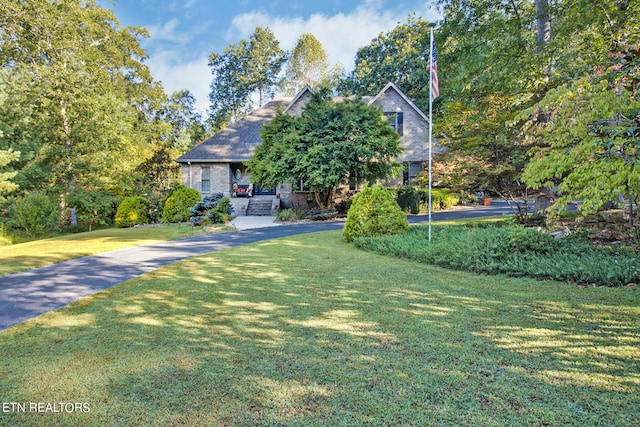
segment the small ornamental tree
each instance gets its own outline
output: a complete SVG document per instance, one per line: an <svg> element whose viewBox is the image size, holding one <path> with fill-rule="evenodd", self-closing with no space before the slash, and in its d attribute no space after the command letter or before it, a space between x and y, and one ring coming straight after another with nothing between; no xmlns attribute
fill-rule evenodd
<svg viewBox="0 0 640 427"><path fill-rule="evenodd" d="M409 231L410 227L405 215L402 210L388 190L380 185L373 187L367 187L356 196L348 212L343 234L343 239L347 242L351 242L358 237L368 237L372 236L402 234Z"/></svg>
<svg viewBox="0 0 640 427"><path fill-rule="evenodd" d="M321 209L331 208L336 187L343 184L371 183L388 178L398 169L394 159L401 153L400 137L396 131L389 126L385 117L380 110L359 100L347 100L337 103L328 99L325 90L314 94L300 117L294 117L281 113L265 126L261 134L262 144L257 147L248 167L254 182L266 188L271 188L282 182L296 183L303 182L312 192L316 202Z"/></svg>
<svg viewBox="0 0 640 427"><path fill-rule="evenodd" d="M525 169L523 178L533 189L556 186L560 196L553 207L563 209L574 200L581 200L580 210L585 213L592 213L603 209L610 202L617 202L622 196L627 211L630 228L636 239L640 240L640 216L637 209L640 199L640 104L637 99L640 92L640 47L630 47L621 54L620 64L609 68L609 76L598 73L587 75L571 84L549 91L530 113L527 134L536 139L540 146ZM546 120L536 120L543 115Z"/></svg>
<svg viewBox="0 0 640 427"><path fill-rule="evenodd" d="M114 195L107 191L99 190L92 191L81 189L76 189L70 196L69 201L70 205L76 208L77 222L88 227L91 232L94 225L106 225L110 224L114 217L118 200Z"/></svg>

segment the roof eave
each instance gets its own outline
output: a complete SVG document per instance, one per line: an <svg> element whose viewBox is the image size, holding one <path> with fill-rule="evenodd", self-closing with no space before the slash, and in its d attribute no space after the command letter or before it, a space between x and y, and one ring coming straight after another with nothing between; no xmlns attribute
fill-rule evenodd
<svg viewBox="0 0 640 427"><path fill-rule="evenodd" d="M403 99L406 102L426 121L428 122L428 118L421 109L416 106L406 95L403 91L398 88L393 82L389 82L376 96L371 99L368 103L370 105L374 104L389 88L393 88Z"/></svg>

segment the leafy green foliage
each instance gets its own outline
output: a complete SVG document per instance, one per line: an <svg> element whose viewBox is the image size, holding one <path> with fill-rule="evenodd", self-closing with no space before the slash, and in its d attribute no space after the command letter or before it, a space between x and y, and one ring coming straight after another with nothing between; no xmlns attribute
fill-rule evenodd
<svg viewBox="0 0 640 427"><path fill-rule="evenodd" d="M332 219L337 217L339 213L337 209L333 208L323 209L318 208L314 208L306 212L306 217L312 220L316 221L320 221Z"/></svg>
<svg viewBox="0 0 640 427"><path fill-rule="evenodd" d="M432 206L433 210L444 210L452 208L460 203L460 196L448 189L444 188L432 188ZM423 190L421 196L421 200L424 206L428 201L428 190Z"/></svg>
<svg viewBox="0 0 640 427"><path fill-rule="evenodd" d="M369 187L357 194L348 212L346 221L343 232L343 238L346 242L350 242L359 237L390 235L405 233L410 229L406 216L388 191L380 185Z"/></svg>
<svg viewBox="0 0 640 427"><path fill-rule="evenodd" d="M211 223L216 224L221 224L229 221L230 217L233 213L233 207L229 198L223 197L225 198L220 199L217 205L212 209L207 212L207 217Z"/></svg>
<svg viewBox="0 0 640 427"><path fill-rule="evenodd" d="M301 181L313 191L316 202L320 208L328 208L332 204L335 188L347 182L371 182L389 177L396 167L394 160L401 150L399 135L388 125L384 116L378 109L358 100L347 100L337 103L326 99L326 92L320 91L314 95L299 118L280 113L261 132L262 144L256 148L254 155L248 165L253 181L264 187L274 187L280 182L297 183Z"/></svg>
<svg viewBox="0 0 640 427"><path fill-rule="evenodd" d="M414 187L410 185L398 188L396 198L397 203L404 212L408 212L412 214L418 214L420 211L420 207L421 201L420 192Z"/></svg>
<svg viewBox="0 0 640 427"><path fill-rule="evenodd" d="M124 199L120 204L116 212L115 219L116 226L123 228L144 224L149 222L148 212L149 208L149 203L147 199L139 196L132 196Z"/></svg>
<svg viewBox="0 0 640 427"><path fill-rule="evenodd" d="M10 180L18 173L13 171L2 171L9 163L18 159L20 154L21 153L10 150L0 150L0 201L2 201L5 194L9 193L17 189L19 186Z"/></svg>
<svg viewBox="0 0 640 427"><path fill-rule="evenodd" d="M277 82L277 78L285 58L285 53L280 49L278 41L271 30L257 27L249 40L242 40L236 44L228 45L222 54L213 51L209 58L209 66L213 75L209 97L211 104L211 112L210 121L214 129L222 129L227 122L236 120L245 115L250 108L252 94L258 92L260 105L269 97L273 95L273 89Z"/></svg>
<svg viewBox="0 0 640 427"><path fill-rule="evenodd" d="M522 173L532 154L528 151L537 145L546 145L543 136L535 141L529 138L531 127L525 123L532 117L544 122L554 110L544 96L558 96L557 90L571 91L586 74L601 73L611 65L612 53L638 41L640 33L637 17L640 10L639 2L607 0L598 3L598 8L585 0L549 2L545 0L517 0L506 2L478 0L460 1L440 0L445 18L436 35L440 81L440 96L435 103L435 131L441 145L449 149L435 161L443 170L443 175L438 177L444 184L457 190L490 192L517 201L528 196L530 188L522 178ZM601 119L610 119L611 106L603 100L576 99ZM565 114L565 121L554 126L559 137L565 135L568 142L573 131L565 131L564 126L574 127L571 114ZM544 18L551 18L546 29L552 37L544 39L534 23L545 25ZM590 175L591 182L596 181L596 175Z"/></svg>
<svg viewBox="0 0 640 427"><path fill-rule="evenodd" d="M60 221L60 211L58 205L55 200L43 193L35 192L19 198L15 199L10 209L10 218L9 225L14 228L21 229L28 237L38 237L46 235L58 229Z"/></svg>
<svg viewBox="0 0 640 427"><path fill-rule="evenodd" d="M147 55L140 45L140 39L149 35L143 28L121 27L113 13L92 0L86 1L7 0L0 2L0 26L2 33L0 40L0 150L12 149L21 152L21 157L13 165L16 175L13 180L23 192L42 191L56 195L65 207L73 208L71 201L87 202L86 194L133 194L139 178L135 168L152 154L156 145L169 134L168 124L160 121L156 113L166 96L143 62ZM79 211L88 212L92 207L77 205ZM99 204L92 210L100 210L104 205ZM75 196L74 191L85 193Z"/></svg>
<svg viewBox="0 0 640 427"><path fill-rule="evenodd" d="M527 135L540 145L524 172L523 179L534 188L556 186L561 196L558 201L558 206L565 206L574 199L583 200L580 209L587 214L603 208L606 203L617 201L622 195L630 208L629 216L631 225L636 228L636 238L640 239L640 215L632 210L640 201L640 106L635 96L637 83L640 79L640 49L630 47L621 57L621 63L609 69L608 76L602 70L594 75L587 75L571 84L549 91L534 109L528 110Z"/></svg>
<svg viewBox="0 0 640 427"><path fill-rule="evenodd" d="M307 218L307 213L301 210L297 209L283 209L278 212L277 219L279 221L285 222L288 221L294 221L302 219Z"/></svg>
<svg viewBox="0 0 640 427"><path fill-rule="evenodd" d="M91 232L93 225L105 225L112 224L116 210L118 200L113 193L101 190L89 191L82 189L73 192L70 196L69 203L76 209L77 223L88 227Z"/></svg>
<svg viewBox="0 0 640 427"><path fill-rule="evenodd" d="M630 249L593 246L585 240L571 237L556 239L533 228L513 227L482 227L434 226L430 243L426 228L414 227L409 233L399 236L362 238L356 239L355 243L358 247L384 254L407 258L448 268L491 274L505 274L513 276L525 276L544 279L564 280L579 283L618 286L640 282L640 258L637 253Z"/></svg>
<svg viewBox="0 0 640 427"><path fill-rule="evenodd" d="M428 189L416 187L410 185L392 189L390 189L395 195L398 204L404 212L415 214L428 211L428 202L429 194ZM445 188L432 188L432 210L443 210L452 208L460 203L460 196L449 189Z"/></svg>
<svg viewBox="0 0 640 427"><path fill-rule="evenodd" d="M233 213L233 208L229 199L224 197L222 193L214 193L205 197L194 205L190 210L191 215L190 220L193 225L202 225L205 219L205 218L215 224L226 222Z"/></svg>
<svg viewBox="0 0 640 427"><path fill-rule="evenodd" d="M285 95L294 96L307 85L314 89L322 87L331 88L337 85L337 81L340 73L337 69L331 69L327 59L327 54L322 45L312 33L304 33L299 38L294 48L288 56L285 66L285 73L284 77L280 83L280 89Z"/></svg>
<svg viewBox="0 0 640 427"><path fill-rule="evenodd" d="M200 193L196 190L181 185L169 196L165 203L163 213L163 221L169 223L181 222L187 220L190 216L190 208L194 206L201 198Z"/></svg>
<svg viewBox="0 0 640 427"><path fill-rule="evenodd" d="M381 34L368 45L358 49L355 60L355 68L352 74L350 84L354 86L352 90L361 95L376 93L390 81L395 82L408 97L415 100L416 104L424 111L428 111L429 99L429 72L425 58L430 50L430 34L429 23L410 14L406 23L399 24L393 29L387 33Z"/></svg>

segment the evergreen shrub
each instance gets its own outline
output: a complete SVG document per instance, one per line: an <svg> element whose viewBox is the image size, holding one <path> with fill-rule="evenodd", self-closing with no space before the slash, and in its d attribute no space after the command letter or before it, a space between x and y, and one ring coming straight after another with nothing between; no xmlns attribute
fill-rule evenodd
<svg viewBox="0 0 640 427"><path fill-rule="evenodd" d="M404 213L391 194L381 184L374 187L367 187L356 196L348 212L343 234L343 238L346 242L350 242L358 237L391 235L405 233L410 229L408 222Z"/></svg>
<svg viewBox="0 0 640 427"><path fill-rule="evenodd" d="M116 226L122 228L131 227L135 225L145 224L149 222L149 218L148 214L149 208L149 204L148 200L140 196L131 196L125 198L120 204L116 212L115 219Z"/></svg>
<svg viewBox="0 0 640 427"><path fill-rule="evenodd" d="M420 191L411 185L407 185L397 189L397 193L396 198L398 204L403 211L413 214L417 214L420 212L421 196Z"/></svg>
<svg viewBox="0 0 640 427"><path fill-rule="evenodd" d="M190 210L191 215L190 220L193 225L201 225L206 219L214 223L221 223L226 222L233 213L233 206L228 198L224 197L222 193L213 193L195 204Z"/></svg>
<svg viewBox="0 0 640 427"><path fill-rule="evenodd" d="M189 219L191 215L190 210L201 198L200 193L196 190L180 185L174 191L167 199L163 211L163 218L164 222L171 223L181 222Z"/></svg>
<svg viewBox="0 0 640 427"><path fill-rule="evenodd" d="M596 246L581 238L572 236L556 239L535 229L517 226L495 227L433 226L432 241L428 242L427 227L414 227L410 232L400 236L367 237L354 240L357 247L383 254L391 255L449 268L481 273L521 276L609 286L621 286L631 283L640 283L640 257L631 249L620 247L606 247Z"/></svg>

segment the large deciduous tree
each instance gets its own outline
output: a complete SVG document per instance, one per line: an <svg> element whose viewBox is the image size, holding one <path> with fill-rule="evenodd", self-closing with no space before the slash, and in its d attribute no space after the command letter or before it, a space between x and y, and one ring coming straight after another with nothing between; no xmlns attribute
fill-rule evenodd
<svg viewBox="0 0 640 427"><path fill-rule="evenodd" d="M426 59L429 53L430 30L427 22L410 14L406 23L400 24L390 31L373 39L370 44L359 49L355 59L355 68L351 77L351 83L355 92L361 95L368 95L376 93L390 81L396 84L424 110L428 110L429 94L429 72Z"/></svg>
<svg viewBox="0 0 640 427"><path fill-rule="evenodd" d="M519 177L527 159L526 153L528 149L523 143L516 118L520 110L529 106L535 101L536 89L544 83L543 57L536 55L536 9L532 0L467 0L463 1L441 1L446 19L436 34L439 45L438 65L441 85L440 96L436 109L435 129L441 145L448 149L439 160L448 165L449 174L444 178L449 185L467 190L491 192L518 202L526 193L527 188Z"/></svg>
<svg viewBox="0 0 640 427"><path fill-rule="evenodd" d="M257 93L259 107L273 96L279 74L285 59L285 53L280 49L278 40L270 29L257 27L248 40L242 40L226 47L222 54L213 51L209 58L209 65L213 76L209 98L211 103L210 118L211 124L214 130L223 128L228 122L234 122L246 114L252 107L252 95Z"/></svg>
<svg viewBox="0 0 640 427"><path fill-rule="evenodd" d="M285 68L285 74L280 83L280 89L285 95L292 96L296 94L306 86L316 89L320 87L332 88L336 88L341 71L339 65L333 67L329 64L326 51L318 39L312 33L304 33L299 38L293 50L289 53Z"/></svg>
<svg viewBox="0 0 640 427"><path fill-rule="evenodd" d="M74 191L96 191L118 188L126 182L140 160L148 157L158 136L154 129L154 113L165 96L161 88L152 78L142 61L146 56L138 41L147 34L140 28L122 28L110 11L97 6L94 0L33 0L29 1L7 0L0 3L0 87L10 102L1 103L0 115L3 128L0 136L0 149L11 148L22 153L16 165L17 174L15 180L23 191L44 190L54 194L66 205Z"/></svg>
<svg viewBox="0 0 640 427"><path fill-rule="evenodd" d="M531 110L524 113L529 117L526 129L528 137L540 143L524 172L524 178L533 188L556 187L560 195L557 206L561 208L574 200L582 200L581 210L589 214L601 209L610 202L616 202L623 198L623 203L629 210L629 222L640 241L640 218L637 207L640 203L640 104L636 97L640 91L640 45L628 48L621 56L621 63L612 67L606 72L599 70L593 75L584 77L568 86L562 86L552 90Z"/></svg>
<svg viewBox="0 0 640 427"><path fill-rule="evenodd" d="M314 194L316 202L322 209L330 206L337 186L347 183L370 183L390 177L396 166L394 160L401 152L399 135L388 124L385 118L379 110L358 100L347 100L335 103L326 97L326 91L320 91L313 96L300 117L294 117L280 112L261 132L262 140L248 166L254 182L265 187L273 187L282 182L296 183L303 182Z"/></svg>
<svg viewBox="0 0 640 427"><path fill-rule="evenodd" d="M549 2L544 0L470 0L456 1L444 0L439 2L445 18L436 35L439 46L438 63L441 87L440 95L435 106L435 129L442 145L449 148L444 158L452 172L448 177L452 183L471 189L487 190L518 199L527 195L528 188L521 175L530 157L529 148L546 143L541 139L527 138L530 128L522 129L529 116L520 112L542 110L547 104L542 99L557 88L569 88L595 69L609 67L609 55L631 40L638 40L637 4L608 0L595 4L586 0ZM544 121L552 111L546 111L536 118Z"/></svg>

